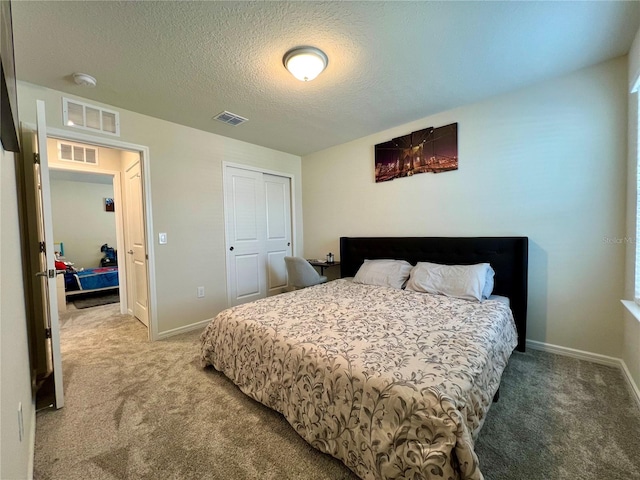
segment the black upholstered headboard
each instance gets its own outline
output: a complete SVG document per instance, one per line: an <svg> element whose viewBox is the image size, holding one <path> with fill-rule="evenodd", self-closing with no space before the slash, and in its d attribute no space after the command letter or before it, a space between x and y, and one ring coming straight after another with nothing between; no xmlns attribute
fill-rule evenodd
<svg viewBox="0 0 640 480"><path fill-rule="evenodd" d="M353 277L365 259L404 259L415 265L419 261L424 261L443 264L463 264L490 263L495 271L494 295L508 296L518 332L518 351L525 351L527 306L528 270L528 237L340 237L340 247L341 277Z"/></svg>

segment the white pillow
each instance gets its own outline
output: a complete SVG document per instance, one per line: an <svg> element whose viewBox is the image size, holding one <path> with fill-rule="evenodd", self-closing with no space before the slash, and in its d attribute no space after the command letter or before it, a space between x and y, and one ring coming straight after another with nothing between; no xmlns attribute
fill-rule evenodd
<svg viewBox="0 0 640 480"><path fill-rule="evenodd" d="M494 278L495 272L491 266L487 263L488 267L486 273L485 285L482 292L482 296L483 300L489 298L492 294L494 286Z"/></svg>
<svg viewBox="0 0 640 480"><path fill-rule="evenodd" d="M484 296L490 264L486 263L471 265L444 265L426 262L418 262L411 272L407 286L407 290L437 294L477 301L482 301Z"/></svg>
<svg viewBox="0 0 640 480"><path fill-rule="evenodd" d="M408 262L404 260L388 260L365 260L354 277L353 282L372 285L385 286L401 289L406 282L412 269L412 265Z"/></svg>

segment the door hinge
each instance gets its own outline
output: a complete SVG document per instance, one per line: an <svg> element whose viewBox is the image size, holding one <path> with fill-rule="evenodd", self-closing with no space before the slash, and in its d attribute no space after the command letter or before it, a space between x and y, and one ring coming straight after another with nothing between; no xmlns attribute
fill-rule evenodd
<svg viewBox="0 0 640 480"><path fill-rule="evenodd" d="M39 251L42 253L46 252L46 243L44 242L39 242Z"/></svg>
<svg viewBox="0 0 640 480"><path fill-rule="evenodd" d="M50 339L48 338L52 338L52 333L51 328L46 328L45 331L45 338Z"/></svg>
<svg viewBox="0 0 640 480"><path fill-rule="evenodd" d="M40 164L40 157L39 153L34 153L34 163L36 164Z"/></svg>

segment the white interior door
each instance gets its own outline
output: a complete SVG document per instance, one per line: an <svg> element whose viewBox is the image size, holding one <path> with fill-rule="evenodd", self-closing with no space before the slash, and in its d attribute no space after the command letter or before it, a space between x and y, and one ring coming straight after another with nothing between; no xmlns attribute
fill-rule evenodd
<svg viewBox="0 0 640 480"><path fill-rule="evenodd" d="M227 166L225 188L226 206L227 256L228 280L228 295L231 306L262 298L266 296L265 258L263 240L265 236L264 199L264 186L261 173Z"/></svg>
<svg viewBox="0 0 640 480"><path fill-rule="evenodd" d="M132 314L148 327L148 290L147 267L146 236L145 238L142 181L140 160L127 169L125 176L126 180L125 239L126 247L127 297L128 304Z"/></svg>
<svg viewBox="0 0 640 480"><path fill-rule="evenodd" d="M288 286L288 280L284 257L291 255L291 205L290 182L289 178L267 174L263 174L265 205L264 209L266 226L265 249L267 276L267 295L272 295L284 292Z"/></svg>
<svg viewBox="0 0 640 480"><path fill-rule="evenodd" d="M53 376L55 407L59 409L64 406L64 398L62 374L62 362L60 344L60 333L58 312L55 260L53 241L53 229L47 147L45 105L44 101L37 100L37 128L36 132L37 156L33 164L33 192L29 186L28 192L35 195L35 212L27 211L29 215L36 215L37 220L37 236L38 244L29 246L39 250L37 265L32 265L32 270L37 271L36 275L39 281L34 282L34 294L42 298L42 312L44 325L48 339L46 349Z"/></svg>

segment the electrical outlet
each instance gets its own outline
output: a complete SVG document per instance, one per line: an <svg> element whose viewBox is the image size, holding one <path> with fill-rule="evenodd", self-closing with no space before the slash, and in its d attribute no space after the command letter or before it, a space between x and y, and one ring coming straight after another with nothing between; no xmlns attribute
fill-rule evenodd
<svg viewBox="0 0 640 480"><path fill-rule="evenodd" d="M23 403L19 402L18 407L18 413L19 441L22 442L24 435L23 415L22 404Z"/></svg>
<svg viewBox="0 0 640 480"><path fill-rule="evenodd" d="M205 295L204 286L199 286L201 287L197 287L197 297L199 298L203 298Z"/></svg>

